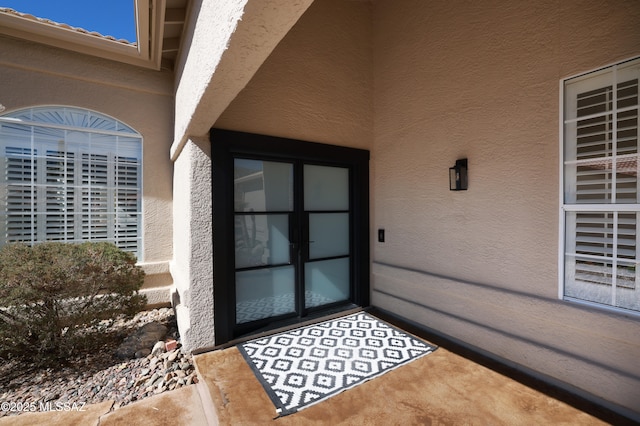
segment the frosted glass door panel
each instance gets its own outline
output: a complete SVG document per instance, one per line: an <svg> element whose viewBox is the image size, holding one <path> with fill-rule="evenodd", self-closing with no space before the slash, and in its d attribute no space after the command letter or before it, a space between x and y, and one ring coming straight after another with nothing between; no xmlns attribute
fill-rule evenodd
<svg viewBox="0 0 640 426"><path fill-rule="evenodd" d="M290 251L290 222L294 204L293 187L294 168L292 163L234 158L234 217L236 323L241 324L295 312L295 266L291 264Z"/></svg>
<svg viewBox="0 0 640 426"><path fill-rule="evenodd" d="M349 213L309 213L309 259L315 259L348 255L349 253Z"/></svg>
<svg viewBox="0 0 640 426"><path fill-rule="evenodd" d="M235 260L236 268L243 268L267 265L288 264L290 259L289 222L288 214L237 214L235 220Z"/></svg>
<svg viewBox="0 0 640 426"><path fill-rule="evenodd" d="M261 319L295 312L295 279L294 266L278 267L236 272L236 323L240 324Z"/></svg>
<svg viewBox="0 0 640 426"><path fill-rule="evenodd" d="M275 317L287 318L294 315L306 316L305 308L318 311L322 308L350 300L351 296L352 240L351 223L353 219L351 210L350 173L349 167L336 167L307 164L300 160L267 161L234 157L234 237L235 275L235 323L243 333L253 327L259 328Z"/></svg>
<svg viewBox="0 0 640 426"><path fill-rule="evenodd" d="M243 159L235 158L234 163L234 203L236 212L244 212L293 211L293 165L288 163Z"/></svg>
<svg viewBox="0 0 640 426"><path fill-rule="evenodd" d="M348 168L334 167L311 165L304 165L304 209L308 211L312 210L316 211L349 210L349 172Z"/></svg>
<svg viewBox="0 0 640 426"><path fill-rule="evenodd" d="M305 298L305 306L308 308L346 300L349 298L349 258L343 258L323 261L311 262L305 264L305 283L306 287Z"/></svg>

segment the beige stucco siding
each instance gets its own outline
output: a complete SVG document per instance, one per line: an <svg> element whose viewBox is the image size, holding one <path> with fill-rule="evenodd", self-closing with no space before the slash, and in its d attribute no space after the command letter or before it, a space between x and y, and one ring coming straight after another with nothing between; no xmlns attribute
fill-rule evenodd
<svg viewBox="0 0 640 426"><path fill-rule="evenodd" d="M190 350L214 346L213 274L212 251L213 241L211 212L212 208L211 151L208 137L190 139L185 145L174 165L174 186L180 190L175 191L174 200L176 211L176 219L173 223L175 256L171 264L171 272L175 280L175 287L172 299L180 329L182 344Z"/></svg>
<svg viewBox="0 0 640 426"><path fill-rule="evenodd" d="M147 288L167 287L164 291L148 293L150 303L168 303L168 287L172 281L169 272L169 262L172 257L172 165L168 155L173 133L173 82L171 73L151 71L6 37L0 37L0 102L8 111L42 105L72 106L90 109L108 115L129 125L143 136L143 252L141 263L148 275L145 284Z"/></svg>
<svg viewBox="0 0 640 426"><path fill-rule="evenodd" d="M541 374L632 410L640 408L640 364L634 354L640 353L640 319L579 306L558 300L559 180L559 85L560 79L640 54L640 8L637 1L596 2L580 1L555 1L431 2L403 0L373 2L374 114L372 229L386 228L386 243L373 243L373 304ZM469 191L455 192L448 190L448 170L459 157L469 159Z"/></svg>
<svg viewBox="0 0 640 426"><path fill-rule="evenodd" d="M191 8L191 16L183 37L187 42L180 52L177 69L175 137L171 150L171 158L175 160L180 155L180 151L190 136L206 136L213 124L238 93L244 87L271 52L314 0L224 0L195 2Z"/></svg>
<svg viewBox="0 0 640 426"><path fill-rule="evenodd" d="M209 130L228 105L246 85L260 66L308 7L312 0L228 0L217 2L195 2L183 36L184 43L176 69L176 122L170 156L174 163L175 183L174 204L174 257L171 264L171 271L174 282L172 298L185 350L200 350L214 345L213 322L213 257L211 215L211 168Z"/></svg>
<svg viewBox="0 0 640 426"><path fill-rule="evenodd" d="M228 107L215 124L219 128L369 149L372 141L372 94L371 5L367 2L356 2L336 0L314 2L278 45L247 85Z"/></svg>

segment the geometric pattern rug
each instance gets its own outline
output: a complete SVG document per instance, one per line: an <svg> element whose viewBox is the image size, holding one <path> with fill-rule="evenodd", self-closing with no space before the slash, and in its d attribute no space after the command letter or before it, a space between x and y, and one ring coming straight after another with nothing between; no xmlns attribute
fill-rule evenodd
<svg viewBox="0 0 640 426"><path fill-rule="evenodd" d="M364 312L359 313L249 341L238 345L240 351L274 404L278 416L288 415L319 402L433 352L437 347L404 332Z"/></svg>

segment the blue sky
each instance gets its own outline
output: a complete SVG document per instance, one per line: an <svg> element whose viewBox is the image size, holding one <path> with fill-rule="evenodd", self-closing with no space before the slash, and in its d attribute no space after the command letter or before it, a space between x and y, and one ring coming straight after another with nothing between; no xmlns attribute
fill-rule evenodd
<svg viewBox="0 0 640 426"><path fill-rule="evenodd" d="M136 42L134 4L134 0L0 0L0 7L7 7L24 13L28 13L41 18L46 18L56 22L63 23L76 27L80 27L90 31L96 31L104 35L109 35L119 39L125 39L132 42Z"/></svg>

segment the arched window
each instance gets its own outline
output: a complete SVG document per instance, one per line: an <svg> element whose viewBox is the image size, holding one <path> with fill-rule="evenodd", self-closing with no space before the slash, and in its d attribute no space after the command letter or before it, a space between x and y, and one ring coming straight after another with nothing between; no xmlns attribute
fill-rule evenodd
<svg viewBox="0 0 640 426"><path fill-rule="evenodd" d="M0 115L0 229L0 245L12 242L33 243L52 240L70 242L93 241L109 241L141 258L142 138L135 130L115 119L93 111L71 107L48 106L24 109Z"/></svg>

